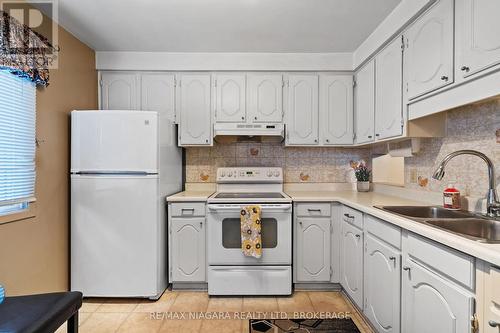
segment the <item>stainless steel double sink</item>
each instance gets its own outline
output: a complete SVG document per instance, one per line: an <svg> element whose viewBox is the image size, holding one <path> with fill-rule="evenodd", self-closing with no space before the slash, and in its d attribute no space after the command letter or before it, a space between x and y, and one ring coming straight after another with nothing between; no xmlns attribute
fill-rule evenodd
<svg viewBox="0 0 500 333"><path fill-rule="evenodd" d="M453 233L466 238L485 243L500 243L500 221L481 215L465 211L455 211L433 206L375 206L376 208L408 218L415 221Z"/></svg>

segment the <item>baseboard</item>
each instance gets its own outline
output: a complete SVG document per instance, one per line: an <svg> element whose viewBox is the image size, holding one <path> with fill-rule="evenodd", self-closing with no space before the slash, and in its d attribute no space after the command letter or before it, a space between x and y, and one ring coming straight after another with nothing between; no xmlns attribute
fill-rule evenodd
<svg viewBox="0 0 500 333"><path fill-rule="evenodd" d="M294 290L297 291L305 290L320 291L339 291L342 289L339 283L294 283Z"/></svg>
<svg viewBox="0 0 500 333"><path fill-rule="evenodd" d="M207 291L208 289L208 284L206 283L202 283L182 282L178 282L176 283L172 283L172 287L171 288L173 291L178 290L184 290L203 291Z"/></svg>

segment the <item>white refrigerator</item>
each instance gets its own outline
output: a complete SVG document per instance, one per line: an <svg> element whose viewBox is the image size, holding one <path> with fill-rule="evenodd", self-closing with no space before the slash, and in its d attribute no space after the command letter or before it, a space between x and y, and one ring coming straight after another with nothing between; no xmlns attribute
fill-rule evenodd
<svg viewBox="0 0 500 333"><path fill-rule="evenodd" d="M177 147L175 125L155 112L145 111L89 111L71 111L71 233L71 290L81 291L85 297L143 297L157 299L167 287L166 204L166 196L182 190L182 151Z"/></svg>

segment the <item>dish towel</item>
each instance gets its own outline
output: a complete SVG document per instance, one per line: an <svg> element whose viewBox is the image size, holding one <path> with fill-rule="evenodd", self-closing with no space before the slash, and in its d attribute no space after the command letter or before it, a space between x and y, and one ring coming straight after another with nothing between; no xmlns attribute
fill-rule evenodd
<svg viewBox="0 0 500 333"><path fill-rule="evenodd" d="M259 259L262 255L261 230L261 210L260 206L247 206L242 209L240 213L241 229L241 237L242 251L245 256L251 256Z"/></svg>

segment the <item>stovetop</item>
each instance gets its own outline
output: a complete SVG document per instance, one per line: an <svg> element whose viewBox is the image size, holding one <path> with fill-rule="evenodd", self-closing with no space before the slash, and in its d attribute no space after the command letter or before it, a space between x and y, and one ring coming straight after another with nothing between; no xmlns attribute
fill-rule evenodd
<svg viewBox="0 0 500 333"><path fill-rule="evenodd" d="M220 192L222 193L217 193L213 198L220 199L254 199L252 198L259 199L281 199L286 197L281 193L275 192Z"/></svg>

